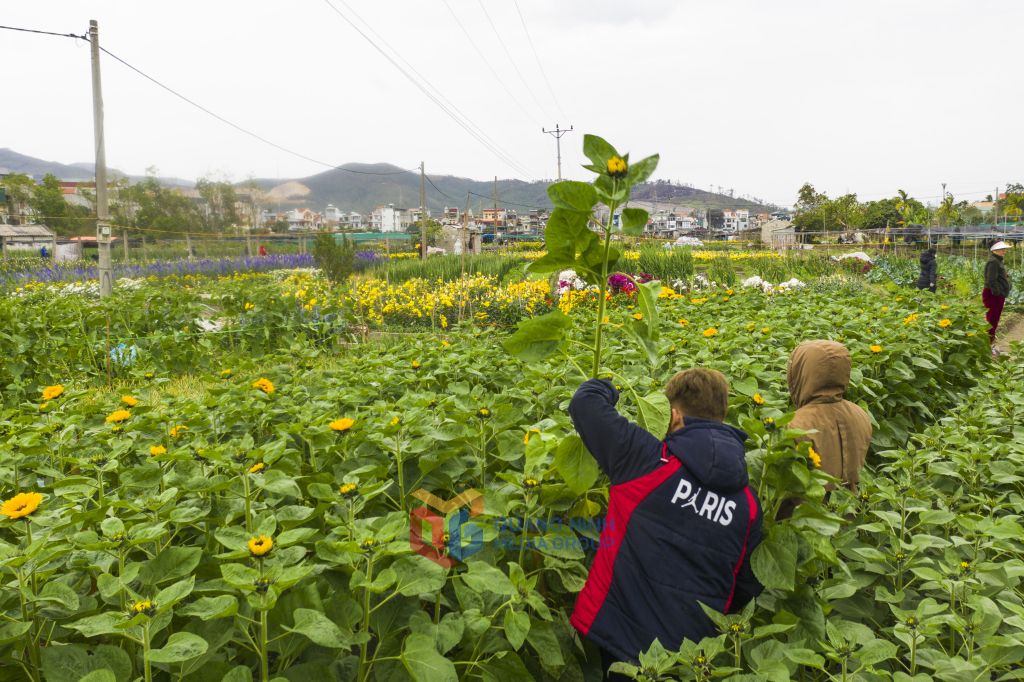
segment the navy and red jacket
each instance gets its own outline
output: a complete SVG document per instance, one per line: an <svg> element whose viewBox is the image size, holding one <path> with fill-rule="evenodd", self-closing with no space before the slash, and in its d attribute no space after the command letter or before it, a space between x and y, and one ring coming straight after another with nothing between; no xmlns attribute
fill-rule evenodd
<svg viewBox="0 0 1024 682"><path fill-rule="evenodd" d="M661 441L617 413L618 390L607 380L590 380L579 386L568 408L582 441L611 481L609 507L600 545L570 623L589 639L623 661L637 661L639 652L646 651L656 638L669 650L677 650L685 638L695 642L718 635L714 622L704 613L698 601L721 613L736 613L763 590L750 567L751 552L762 541L762 510L755 494L749 489L744 444L748 435L739 429L713 420L685 417L683 426Z"/></svg>

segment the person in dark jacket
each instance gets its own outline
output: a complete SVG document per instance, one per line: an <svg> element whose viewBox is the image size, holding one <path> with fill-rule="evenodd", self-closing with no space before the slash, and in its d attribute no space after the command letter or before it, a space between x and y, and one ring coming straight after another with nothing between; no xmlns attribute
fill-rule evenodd
<svg viewBox="0 0 1024 682"><path fill-rule="evenodd" d="M937 287L937 272L936 247L931 247L920 255L920 273L917 285L917 290L922 290L927 289L935 294Z"/></svg>
<svg viewBox="0 0 1024 682"><path fill-rule="evenodd" d="M986 319L991 326L989 331L990 343L994 345L996 332L1005 300L1011 289L1011 285L1004 265L1003 258L1009 245L999 240L990 249L991 253L984 269L984 287L982 293L982 301L987 310ZM999 350L993 349L993 356L999 356Z"/></svg>
<svg viewBox="0 0 1024 682"><path fill-rule="evenodd" d="M675 374L664 391L672 406L669 432L663 441L620 415L615 408L620 393L608 380L592 379L579 386L568 408L579 436L611 481L609 505L600 544L570 621L574 628L600 647L605 670L616 661L635 663L657 638L669 651L678 648L685 638L695 642L718 633L698 601L722 613L736 613L763 590L749 565L752 552L762 539L762 507L750 487L745 459L746 432L723 423L728 407L728 384L723 374L699 367Z"/></svg>

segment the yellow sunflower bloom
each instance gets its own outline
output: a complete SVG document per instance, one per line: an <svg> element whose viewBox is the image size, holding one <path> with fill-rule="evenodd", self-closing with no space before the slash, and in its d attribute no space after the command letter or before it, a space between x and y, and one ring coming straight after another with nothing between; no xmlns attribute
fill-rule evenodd
<svg viewBox="0 0 1024 682"><path fill-rule="evenodd" d="M344 418L335 420L329 423L329 427L336 432L343 432L349 430L354 424L354 420L347 418Z"/></svg>
<svg viewBox="0 0 1024 682"><path fill-rule="evenodd" d="M271 551L274 544L271 538L261 535L261 536L251 538L247 545L250 552L253 557L263 557Z"/></svg>
<svg viewBox="0 0 1024 682"><path fill-rule="evenodd" d="M129 419L131 415L127 410L117 410L105 418L106 423L117 422L121 422L125 421Z"/></svg>
<svg viewBox="0 0 1024 682"><path fill-rule="evenodd" d="M137 405L139 401L132 396L127 395L122 397L121 401L129 407L133 407Z"/></svg>
<svg viewBox="0 0 1024 682"><path fill-rule="evenodd" d="M274 384L265 378L261 378L253 383L252 387L260 390L268 395L274 392Z"/></svg>
<svg viewBox="0 0 1024 682"><path fill-rule="evenodd" d="M162 446L152 446L150 449L151 456L156 456L164 454L168 451Z"/></svg>
<svg viewBox="0 0 1024 682"><path fill-rule="evenodd" d="M64 389L62 385L54 385L44 389L42 393L42 399L45 401L49 401L58 397L64 393Z"/></svg>
<svg viewBox="0 0 1024 682"><path fill-rule="evenodd" d="M21 493L8 500L4 501L0 507L0 514L6 516L11 519L16 519L24 517L36 511L43 499L41 494L34 492Z"/></svg>

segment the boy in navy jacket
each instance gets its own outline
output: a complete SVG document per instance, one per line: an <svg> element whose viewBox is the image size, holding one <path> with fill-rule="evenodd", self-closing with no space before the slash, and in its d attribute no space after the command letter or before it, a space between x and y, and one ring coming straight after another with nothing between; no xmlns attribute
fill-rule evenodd
<svg viewBox="0 0 1024 682"><path fill-rule="evenodd" d="M678 649L683 639L696 641L717 635L717 629L698 602L724 613L736 613L763 590L750 568L751 552L762 541L762 512L755 493L749 489L745 455L746 432L723 423L728 407L728 382L720 372L697 367L674 375L664 391L671 404L671 422L664 442L624 418L615 409L619 393L609 381L592 379L579 386L568 409L582 441L611 481L610 500L602 541L570 621L574 627L602 649L605 668L613 661L637 662L639 652L647 650L656 638L669 650Z"/></svg>

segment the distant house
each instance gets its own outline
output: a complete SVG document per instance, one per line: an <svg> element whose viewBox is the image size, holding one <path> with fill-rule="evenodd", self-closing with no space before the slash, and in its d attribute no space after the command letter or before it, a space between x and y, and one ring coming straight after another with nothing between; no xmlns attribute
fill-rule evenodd
<svg viewBox="0 0 1024 682"><path fill-rule="evenodd" d="M323 215L325 220L330 223L336 223L340 224L344 222L346 217L345 213L331 204L329 204L325 210Z"/></svg>
<svg viewBox="0 0 1024 682"><path fill-rule="evenodd" d="M300 208L292 211L286 214L286 219L289 224L288 231L312 231L320 228L323 222L323 215L314 213L309 208Z"/></svg>
<svg viewBox="0 0 1024 682"><path fill-rule="evenodd" d="M749 225L749 211L745 209L740 209L733 211L724 211L724 229L728 231L740 231L748 229Z"/></svg>

